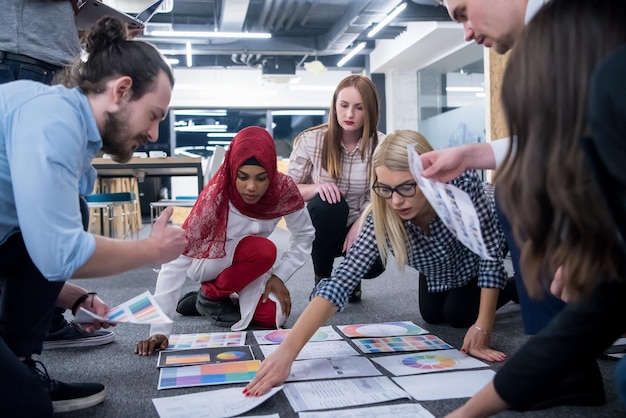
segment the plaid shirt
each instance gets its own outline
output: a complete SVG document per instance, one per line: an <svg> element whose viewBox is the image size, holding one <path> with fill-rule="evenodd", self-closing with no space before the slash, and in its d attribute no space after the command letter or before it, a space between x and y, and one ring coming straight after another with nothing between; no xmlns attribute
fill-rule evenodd
<svg viewBox="0 0 626 418"><path fill-rule="evenodd" d="M440 292L464 286L474 277L478 277L478 286L482 288L504 288L508 276L503 263L502 253L505 243L505 239L495 213L495 201L492 187L487 183L483 183L475 171L467 171L450 183L469 194L474 205L481 225L481 229L487 250L494 260L484 260L463 245L437 216L429 224L430 234L424 233L421 228L408 221L403 221L409 237L407 247L408 265L426 275L429 292ZM324 297L340 308L346 304L350 294L373 264L379 253L374 232L373 218L371 213L367 218L364 226L357 239L344 259L334 272L331 278L322 281L312 295Z"/></svg>
<svg viewBox="0 0 626 418"><path fill-rule="evenodd" d="M348 221L347 226L356 221L362 210L369 201L370 164L371 156L367 154L365 160L361 160L359 145L351 153L342 147L342 177L337 180L332 179L322 167L321 157L323 141L327 128L323 127L303 132L296 137L290 158L287 173L293 179L296 184L311 184L332 182L336 184L347 203L349 208ZM385 134L378 132L378 139L380 143L384 138Z"/></svg>

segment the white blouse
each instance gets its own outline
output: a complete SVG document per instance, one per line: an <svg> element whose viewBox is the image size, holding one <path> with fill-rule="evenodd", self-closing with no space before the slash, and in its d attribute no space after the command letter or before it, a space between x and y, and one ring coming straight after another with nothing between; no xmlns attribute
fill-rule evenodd
<svg viewBox="0 0 626 418"><path fill-rule="evenodd" d="M201 284L202 282L214 280L220 273L231 265L235 250L240 241L247 236L258 236L267 238L274 230L280 219L262 220L249 217L242 214L230 203L228 218L225 248L226 256L218 259L197 259L181 255L176 259L162 266L158 276L154 295L157 302L166 315L171 318L175 315L177 302L187 277ZM306 261L310 255L315 232L307 209L305 208L284 216L287 227L291 234L289 248L276 263L271 270L255 280L239 293L239 301L242 319L230 328L234 331L245 330L251 321L258 302L265 289L265 284L272 274L286 282ZM162 334L169 336L173 324L152 324L149 335Z"/></svg>

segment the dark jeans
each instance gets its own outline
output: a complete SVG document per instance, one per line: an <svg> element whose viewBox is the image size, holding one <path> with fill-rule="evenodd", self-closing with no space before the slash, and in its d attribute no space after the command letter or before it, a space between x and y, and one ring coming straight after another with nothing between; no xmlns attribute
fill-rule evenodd
<svg viewBox="0 0 626 418"><path fill-rule="evenodd" d="M33 375L17 357L29 357L33 354L40 354L48 331L58 296L64 282L51 282L44 278L32 261L25 246L21 233L16 233L8 238L0 247L0 369L6 378L0 379L0 410L8 416L43 416L42 411L52 410L51 401L39 379L33 379ZM26 393L31 399L28 403L20 401Z"/></svg>
<svg viewBox="0 0 626 418"><path fill-rule="evenodd" d="M425 322L432 324L448 324L456 328L466 328L472 325L476 321L479 312L481 288L477 286L478 278L471 279L465 286L441 292L429 292L427 286L427 281L426 276L420 273L419 278L419 303L420 313ZM514 293L514 283L510 280L506 287L500 292L497 303L496 310L511 300Z"/></svg>
<svg viewBox="0 0 626 418"><path fill-rule="evenodd" d="M311 255L313 263L315 275L322 278L327 278L331 276L334 260L337 257L345 255L342 251L344 241L352 225L352 223L346 227L349 209L346 201L342 198L340 202L333 204L328 203L322 200L318 194L307 203L307 208L311 217L312 223L315 229L315 238L313 242L312 251ZM385 268L379 256L364 278L365 279L375 278L381 274Z"/></svg>
<svg viewBox="0 0 626 418"><path fill-rule="evenodd" d="M8 59L4 57L0 57L0 84L22 79L37 81L47 84L51 84L55 75L59 68L52 65L37 65L30 63L26 63L16 60Z"/></svg>
<svg viewBox="0 0 626 418"><path fill-rule="evenodd" d="M547 288L540 300L531 299L527 292L522 279L519 266L520 254L520 250L515 241L511 225L498 203L498 199L496 197L496 212L506 238L509 249L514 270L514 276L517 287L523 325L525 333L532 335L537 333L545 327L564 307L565 303L551 294Z"/></svg>

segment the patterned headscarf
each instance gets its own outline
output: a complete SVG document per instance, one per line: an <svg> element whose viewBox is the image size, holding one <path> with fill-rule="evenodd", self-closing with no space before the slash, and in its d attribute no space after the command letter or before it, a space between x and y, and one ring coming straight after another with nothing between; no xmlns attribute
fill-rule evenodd
<svg viewBox="0 0 626 418"><path fill-rule="evenodd" d="M266 220L278 218L304 208L304 202L298 189L291 178L277 171L277 158L273 138L265 129L258 127L247 127L238 132L230 144L223 163L200 194L183 226L187 233L188 245L183 254L190 257L211 259L224 257L229 208L229 201L244 215L253 218ZM246 204L236 188L237 171L243 163L253 157L258 161L268 174L269 186L267 191L256 204Z"/></svg>

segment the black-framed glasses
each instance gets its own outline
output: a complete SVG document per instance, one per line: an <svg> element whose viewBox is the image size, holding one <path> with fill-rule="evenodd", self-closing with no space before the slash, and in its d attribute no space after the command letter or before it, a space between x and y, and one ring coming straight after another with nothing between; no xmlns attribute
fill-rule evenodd
<svg viewBox="0 0 626 418"><path fill-rule="evenodd" d="M375 184L372 186L372 190L379 196L384 199L390 199L394 192L403 197L413 197L416 193L417 183L405 183L398 186L394 188Z"/></svg>

